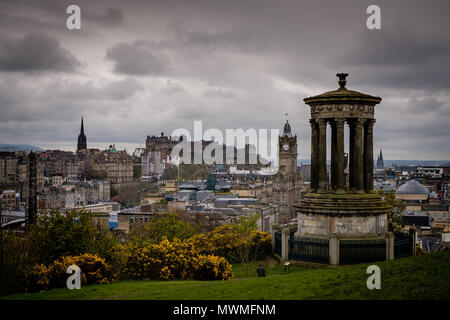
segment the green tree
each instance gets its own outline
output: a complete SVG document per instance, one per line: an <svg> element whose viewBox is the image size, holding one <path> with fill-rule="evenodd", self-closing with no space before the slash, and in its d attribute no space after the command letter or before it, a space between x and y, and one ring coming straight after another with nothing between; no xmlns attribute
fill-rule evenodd
<svg viewBox="0 0 450 320"><path fill-rule="evenodd" d="M141 178L142 174L142 167L139 165L134 165L133 168L133 176L135 180L139 180Z"/></svg>
<svg viewBox="0 0 450 320"><path fill-rule="evenodd" d="M406 207L402 201L395 198L395 194L393 191L387 192L382 192L381 189L378 193L387 203L390 207L388 214L388 220L389 224L393 230L400 230L404 224L402 216L404 211Z"/></svg>
<svg viewBox="0 0 450 320"><path fill-rule="evenodd" d="M3 253L2 258L4 263L0 281L2 285L2 294L19 292L23 292L27 285L27 275L36 264L49 264L61 257L70 255L74 256L88 253L95 254L110 261L113 247L119 243L108 230L93 224L91 212L74 210L63 212L58 209L47 211L40 211L36 224L32 225L27 233L17 234L9 232L2 237Z"/></svg>
<svg viewBox="0 0 450 320"><path fill-rule="evenodd" d="M112 198L118 195L119 195L119 193L115 187L111 185L110 190L110 197Z"/></svg>
<svg viewBox="0 0 450 320"><path fill-rule="evenodd" d="M60 257L68 255L79 255L87 253L97 254L103 258L107 258L111 249L117 242L108 231L94 225L92 221L92 216L91 212L83 210L74 210L62 212L56 208L48 212L40 212L37 223L31 227L28 237L31 244L31 254L35 257L36 263L49 264Z"/></svg>
<svg viewBox="0 0 450 320"><path fill-rule="evenodd" d="M238 247L238 253L242 263L246 265L247 276L249 274L249 267L252 257L256 257L256 254L252 255L252 238L254 234L252 231L256 230L259 217L258 213L254 213L247 216L241 216L239 220L232 224L232 228L236 235L239 242Z"/></svg>
<svg viewBox="0 0 450 320"><path fill-rule="evenodd" d="M149 222L139 224L130 231L128 238L130 242L139 246L144 246L153 243L159 243L164 237L171 241L175 238L182 240L189 238L199 232L201 226L195 223L186 220L180 212L166 212L168 213L157 214L153 216Z"/></svg>

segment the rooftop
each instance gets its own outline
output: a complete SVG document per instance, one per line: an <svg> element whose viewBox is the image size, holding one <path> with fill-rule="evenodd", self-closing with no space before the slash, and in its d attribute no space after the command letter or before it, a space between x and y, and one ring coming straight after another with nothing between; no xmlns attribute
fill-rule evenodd
<svg viewBox="0 0 450 320"><path fill-rule="evenodd" d="M414 180L409 180L404 184L399 187L396 192L398 194L429 194L429 191L425 186Z"/></svg>

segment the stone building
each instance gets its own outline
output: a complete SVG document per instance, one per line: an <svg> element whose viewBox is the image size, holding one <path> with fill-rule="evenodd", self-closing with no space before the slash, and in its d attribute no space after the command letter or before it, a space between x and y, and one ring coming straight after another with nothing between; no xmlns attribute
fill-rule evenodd
<svg viewBox="0 0 450 320"><path fill-rule="evenodd" d="M144 176L159 175L163 175L166 162L161 159L161 152L159 151L146 151L141 155L141 159L142 175Z"/></svg>
<svg viewBox="0 0 450 320"><path fill-rule="evenodd" d="M282 135L279 137L278 150L279 170L274 176L272 180L273 195L272 199L274 204L278 205L279 215L277 223L286 223L297 216L293 208L294 203L300 200L300 195L302 179L297 169L297 158L298 154L297 147L297 136L292 135L291 127L288 121L286 121Z"/></svg>
<svg viewBox="0 0 450 320"><path fill-rule="evenodd" d="M47 150L39 155L39 162L43 163L44 171L44 176L50 178L54 176L60 176L64 178L76 178L83 174L84 170L79 154L76 154L72 152L57 150Z"/></svg>
<svg viewBox="0 0 450 320"><path fill-rule="evenodd" d="M133 161L131 157L124 151L118 151L113 145L108 148L110 149L97 152L93 155L88 158L89 168L99 171L103 171L107 173L107 177L111 184L118 184L132 182L133 180Z"/></svg>
<svg viewBox="0 0 450 320"><path fill-rule="evenodd" d="M146 141L146 150L147 152L154 151L158 151L160 154L161 159L167 159L171 152L173 147L179 143L181 139L177 138L169 137L164 135L164 131L163 133L162 131L160 136L147 136Z"/></svg>
<svg viewBox="0 0 450 320"><path fill-rule="evenodd" d="M108 201L110 200L110 184L108 180L93 180L89 181L66 181L57 187L51 187L43 191L38 194L38 203L39 208L73 208L82 205L86 205L95 204Z"/></svg>

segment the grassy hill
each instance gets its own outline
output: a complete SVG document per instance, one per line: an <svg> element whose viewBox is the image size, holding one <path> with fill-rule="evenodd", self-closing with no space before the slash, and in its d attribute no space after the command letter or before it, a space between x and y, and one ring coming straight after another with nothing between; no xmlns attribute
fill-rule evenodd
<svg viewBox="0 0 450 320"><path fill-rule="evenodd" d="M84 286L80 290L58 289L45 292L7 296L3 299L164 299L270 299L281 299L285 300L302 299L450 299L450 251L375 263L381 268L381 290L369 290L366 286L367 277L366 270L370 264L365 264L314 269L302 267L291 267L291 273L284 273L284 267L277 263L273 265L265 264L267 278L258 278L255 273L256 263L250 266L249 273L246 266L239 265L233 266L234 278L229 281L125 281L114 283L98 285Z"/></svg>

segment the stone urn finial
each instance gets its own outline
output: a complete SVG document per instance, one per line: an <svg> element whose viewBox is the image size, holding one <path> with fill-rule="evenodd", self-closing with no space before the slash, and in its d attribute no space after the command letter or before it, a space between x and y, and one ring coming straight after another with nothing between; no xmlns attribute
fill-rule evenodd
<svg viewBox="0 0 450 320"><path fill-rule="evenodd" d="M335 75L339 78L338 84L339 82L340 88L340 89L344 89L347 81L346 80L347 75L348 77L348 73L339 73Z"/></svg>

